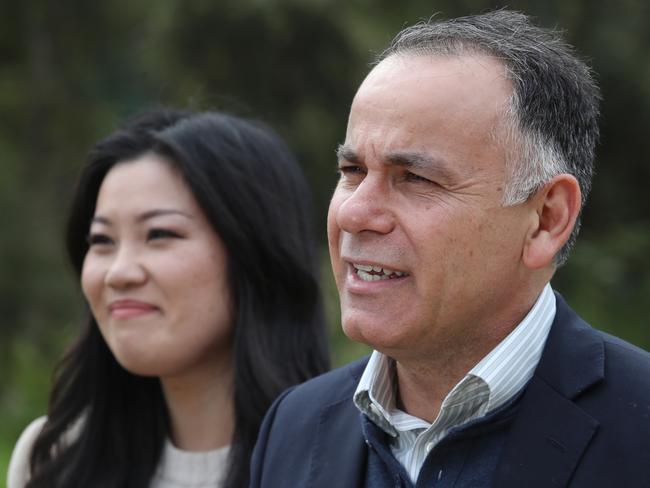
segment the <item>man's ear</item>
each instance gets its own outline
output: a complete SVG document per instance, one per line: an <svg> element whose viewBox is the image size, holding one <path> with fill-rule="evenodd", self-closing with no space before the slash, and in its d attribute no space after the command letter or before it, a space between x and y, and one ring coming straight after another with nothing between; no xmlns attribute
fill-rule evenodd
<svg viewBox="0 0 650 488"><path fill-rule="evenodd" d="M530 202L534 207L530 210L535 212L531 227L527 236L523 252L523 262L529 269L539 269L547 266L552 263L556 255L569 238L577 220L581 206L581 193L579 184L574 176L567 174L561 174L556 176L540 189Z"/></svg>

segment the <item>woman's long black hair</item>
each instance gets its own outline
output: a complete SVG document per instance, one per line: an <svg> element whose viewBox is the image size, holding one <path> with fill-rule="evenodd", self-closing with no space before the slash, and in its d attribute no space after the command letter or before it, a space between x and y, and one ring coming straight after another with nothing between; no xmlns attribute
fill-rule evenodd
<svg viewBox="0 0 650 488"><path fill-rule="evenodd" d="M150 151L167 158L178 168L199 204L226 247L228 258L228 279L234 303L234 388L235 422L226 487L247 487L250 457L264 413L281 391L325 371L330 366L318 282L318 263L311 227L311 195L300 169L283 141L263 124L216 112L195 114L157 109L131 121L93 147L74 196L67 229L67 251L78 277L88 248L86 239L100 186L107 172L118 162L132 160ZM132 375L118 364L100 334L90 311L81 336L59 364L45 425L32 450L30 487L148 487L160 457L164 441L169 434L169 420L159 379Z"/></svg>

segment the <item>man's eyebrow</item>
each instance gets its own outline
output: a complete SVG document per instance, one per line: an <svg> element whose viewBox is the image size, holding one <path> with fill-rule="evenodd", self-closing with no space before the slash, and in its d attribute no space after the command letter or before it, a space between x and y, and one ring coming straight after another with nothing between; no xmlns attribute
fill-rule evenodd
<svg viewBox="0 0 650 488"><path fill-rule="evenodd" d="M440 166L439 162L434 158L426 154L417 152L403 151L395 152L389 154L387 158L387 163L399 166L418 169L423 169L429 167Z"/></svg>
<svg viewBox="0 0 650 488"><path fill-rule="evenodd" d="M180 210L174 209L153 209L142 213L137 216L136 219L137 222L142 222L156 217L168 215L179 215L189 219L193 219L192 215ZM91 223L97 223L107 225L109 226L113 224L110 219L101 215L96 215L92 218Z"/></svg>
<svg viewBox="0 0 650 488"><path fill-rule="evenodd" d="M339 145L336 152L338 161L347 161L351 163L357 164L361 164L361 159L355 151L348 145L343 144Z"/></svg>
<svg viewBox="0 0 650 488"><path fill-rule="evenodd" d="M458 179L460 175L443 159L433 156L429 154L415 151L397 151L389 154L386 159L386 164L400 166L405 168L416 169L434 172L451 181Z"/></svg>
<svg viewBox="0 0 650 488"><path fill-rule="evenodd" d="M443 159L418 151L396 151L388 154L383 164L393 165L411 169L423 170L436 174L451 183L459 180L461 175L456 171ZM363 159L349 146L342 144L337 149L338 162L347 161L354 164L363 164Z"/></svg>

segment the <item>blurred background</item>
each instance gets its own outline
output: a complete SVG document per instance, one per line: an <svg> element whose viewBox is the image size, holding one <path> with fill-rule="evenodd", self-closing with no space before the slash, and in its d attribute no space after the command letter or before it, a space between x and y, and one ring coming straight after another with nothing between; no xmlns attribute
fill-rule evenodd
<svg viewBox="0 0 650 488"><path fill-rule="evenodd" d="M481 0L184 0L114 0L108 2L25 0L0 2L0 209L0 377L0 485L15 440L28 421L45 412L53 366L77 332L82 298L66 262L62 245L62 230L75 178L89 147L126 117L153 105L225 109L247 116L258 116L276 128L293 146L313 187L323 260L323 289L326 296L335 365L365 354L365 347L348 342L339 331L337 297L330 273L325 240L325 214L335 179L335 147L343 141L349 104L372 59L400 28L438 12L446 18L504 6L505 2ZM647 190L650 177L650 3L640 0L598 1L578 0L509 1L506 5L534 16L541 25L560 28L595 69L604 94L602 136L593 191L584 216L582 233L569 264L559 271L553 283L583 317L595 325L649 350L650 334L645 306L650 296L650 211Z"/></svg>

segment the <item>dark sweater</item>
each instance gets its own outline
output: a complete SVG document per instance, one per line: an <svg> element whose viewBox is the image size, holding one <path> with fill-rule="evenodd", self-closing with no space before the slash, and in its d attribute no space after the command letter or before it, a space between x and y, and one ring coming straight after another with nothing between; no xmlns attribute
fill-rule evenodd
<svg viewBox="0 0 650 488"><path fill-rule="evenodd" d="M402 488L439 487L443 488L456 487L492 487L492 478L513 419L518 408L520 395L516 397L499 408L485 416L453 429L428 454L422 467L415 486L411 481L406 471L393 455L390 448L390 437L364 415L361 415L362 428L368 447L368 458L365 484L366 488Z"/></svg>

